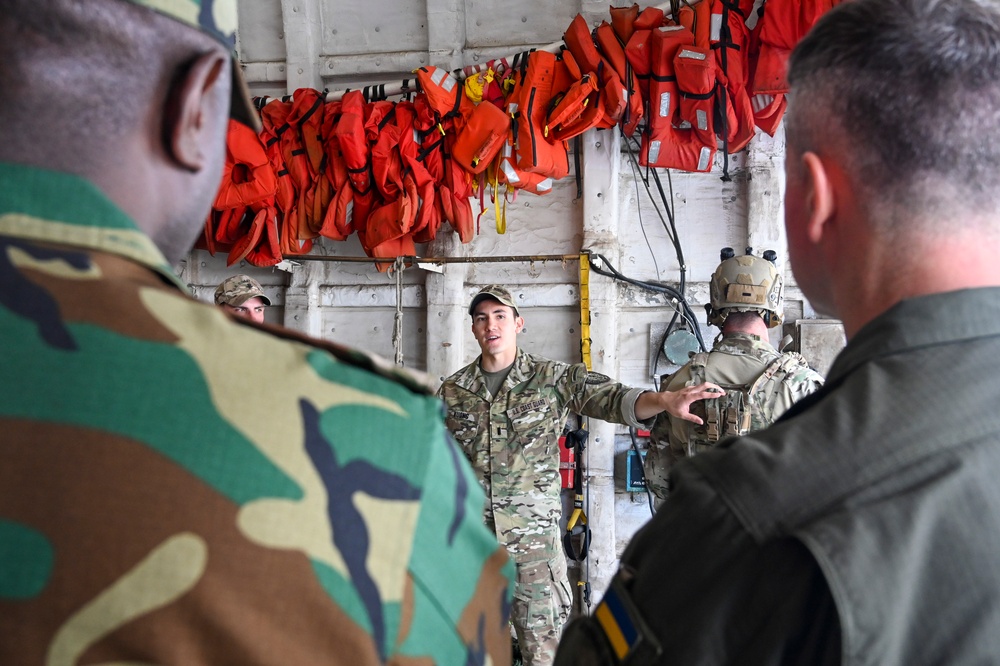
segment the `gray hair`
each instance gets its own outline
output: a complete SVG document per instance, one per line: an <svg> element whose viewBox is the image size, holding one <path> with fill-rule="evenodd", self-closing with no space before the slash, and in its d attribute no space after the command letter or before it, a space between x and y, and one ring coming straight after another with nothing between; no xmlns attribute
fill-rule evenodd
<svg viewBox="0 0 1000 666"><path fill-rule="evenodd" d="M896 229L907 223L930 225L941 219L956 219L956 211L1000 211L1000 4L994 0L856 0L838 5L819 20L811 32L798 44L789 61L788 79L791 89L786 127L789 146L799 150L836 150L851 170L873 217Z"/></svg>

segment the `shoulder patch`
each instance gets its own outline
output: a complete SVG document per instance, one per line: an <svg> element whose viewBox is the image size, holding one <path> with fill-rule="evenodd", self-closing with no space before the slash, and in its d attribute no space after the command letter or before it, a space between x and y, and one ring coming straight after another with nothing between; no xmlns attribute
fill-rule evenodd
<svg viewBox="0 0 1000 666"><path fill-rule="evenodd" d="M586 380L586 384L591 385L597 385L607 383L611 381L611 378L603 374L599 373L592 372L588 372Z"/></svg>

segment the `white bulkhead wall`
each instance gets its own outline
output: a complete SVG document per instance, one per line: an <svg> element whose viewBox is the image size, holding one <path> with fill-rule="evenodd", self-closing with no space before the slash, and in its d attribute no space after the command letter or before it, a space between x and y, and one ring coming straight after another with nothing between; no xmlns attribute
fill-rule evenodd
<svg viewBox="0 0 1000 666"><path fill-rule="evenodd" d="M681 266L660 218L619 137L614 131L590 131L582 137L580 197L573 172L544 197L522 193L506 207L507 232L499 235L491 204L472 243L463 246L445 225L435 241L417 249L428 262L389 273L377 272L354 235L345 242L320 241L310 257L292 257L276 269L259 269L243 262L227 268L225 253L192 252L178 268L197 297L210 302L215 286L226 276L242 271L259 279L273 302L267 319L319 337L368 350L424 373L434 384L475 358L479 350L471 334L467 305L479 286L496 282L509 286L527 323L519 344L527 350L568 362L580 362L580 311L579 256L582 249L604 256L619 272L634 280L678 285ZM557 42L577 12L595 26L608 17L608 2L553 0L543 3L515 0L501 5L473 0L426 0L402 3L394 0L241 0L237 48L254 95L281 96L302 87L333 91L412 79L412 70L428 64L454 70ZM703 324L708 280L723 246L776 250L786 279L786 326L771 337L776 345L785 333L797 333L793 322L806 318L836 328L837 322L819 320L796 286L787 265L782 210L784 137L780 129L775 139L759 133L747 150L729 158L731 180L723 183L721 154L710 174L659 172L672 203L686 268L686 295L709 345L718 331ZM654 377L675 369L658 351L658 333L674 314L664 296L590 272L592 368L634 386L654 388ZM593 535L589 558L581 573L591 581L593 602L599 599L630 536L650 517L645 495L625 491L625 459L631 441L626 429L591 419L587 454L588 516ZM826 364L842 341L825 336L816 357Z"/></svg>

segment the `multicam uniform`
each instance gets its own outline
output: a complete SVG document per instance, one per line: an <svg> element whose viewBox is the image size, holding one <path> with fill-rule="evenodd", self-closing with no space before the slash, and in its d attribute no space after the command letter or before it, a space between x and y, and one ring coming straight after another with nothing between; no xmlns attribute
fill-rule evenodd
<svg viewBox="0 0 1000 666"><path fill-rule="evenodd" d="M702 425L670 417L666 412L658 416L651 431L651 443L645 462L646 485L660 501L664 500L668 492L667 482L669 469L676 461L711 448L720 438L730 434L742 434L767 427L794 403L822 386L823 378L808 366L807 362L797 353L789 352L782 354L758 336L746 333L731 333L720 336L707 357L687 364L672 375L663 376L660 389L672 391L707 381L720 385L727 391L732 407L745 397L749 398L741 408L728 410L713 403L722 403L724 399L701 401L692 405L692 412L702 417L707 423ZM736 418L737 411L744 417L743 423L716 423L706 412L711 413L715 411ZM729 434L726 429L738 431Z"/></svg>
<svg viewBox="0 0 1000 666"><path fill-rule="evenodd" d="M446 423L474 467L487 496L485 521L518 565L512 616L525 664L551 664L561 631L573 603L561 543L560 522L561 510L558 439L571 412L618 423L641 427L634 414L635 401L644 390L629 388L596 373L589 373L583 364L571 365L542 358L520 350L497 396L490 396L478 359L448 378L438 391L448 407Z"/></svg>
<svg viewBox="0 0 1000 666"><path fill-rule="evenodd" d="M376 367L376 360L286 331L236 321L216 307L190 299L148 237L88 182L63 174L0 163L0 459L0 664L74 663L243 664L510 663L507 626L513 565L479 519L483 496L468 465L445 432L439 402L411 379Z"/></svg>

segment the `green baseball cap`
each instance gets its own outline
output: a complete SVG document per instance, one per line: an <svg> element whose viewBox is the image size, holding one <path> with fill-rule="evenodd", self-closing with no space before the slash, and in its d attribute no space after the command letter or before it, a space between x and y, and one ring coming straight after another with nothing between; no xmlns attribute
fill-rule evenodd
<svg viewBox="0 0 1000 666"><path fill-rule="evenodd" d="M477 305L484 300L494 300L504 305L511 307L517 312L517 307L513 298L508 290L500 285L490 285L481 289L473 299L469 307L469 314L474 316L474 311Z"/></svg>
<svg viewBox="0 0 1000 666"><path fill-rule="evenodd" d="M260 284L254 279L246 275L239 274L228 278L218 285L214 295L215 305L227 304L235 307L243 305L247 301L255 297L260 297L265 305L270 306L271 302L264 292Z"/></svg>
<svg viewBox="0 0 1000 666"><path fill-rule="evenodd" d="M215 38L231 52L235 49L235 36L238 19L236 0L128 0L136 4L144 6L166 16L186 24ZM262 127L246 83L243 77L240 64L234 54L232 65L232 98L229 116L259 132Z"/></svg>

